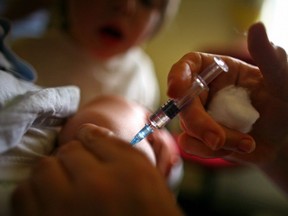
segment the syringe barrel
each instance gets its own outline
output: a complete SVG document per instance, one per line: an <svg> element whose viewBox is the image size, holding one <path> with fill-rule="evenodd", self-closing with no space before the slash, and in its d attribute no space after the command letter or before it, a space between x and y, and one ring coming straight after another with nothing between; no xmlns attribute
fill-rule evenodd
<svg viewBox="0 0 288 216"><path fill-rule="evenodd" d="M203 71L199 74L194 76L194 80L191 87L188 90L185 96L180 99L174 100L170 99L164 104L154 113L149 118L151 126L158 129L162 128L172 119L188 104L203 91L208 89L208 84L216 78L223 71L228 72L228 67L222 59L214 56L214 63L209 66Z"/></svg>
<svg viewBox="0 0 288 216"><path fill-rule="evenodd" d="M170 99L164 104L155 112L151 115L149 119L151 126L152 126L159 129L162 128L180 112L182 108L197 96L204 90L208 88L201 78L197 76L196 76L191 88L189 89L188 94L179 100L174 100Z"/></svg>
<svg viewBox="0 0 288 216"><path fill-rule="evenodd" d="M186 95L180 99L176 101L177 106L180 110L189 103L204 90L208 90L208 84L214 80L218 75L224 71L224 72L228 72L228 67L224 61L220 58L218 57L214 57L214 63L213 63L206 68L199 74L194 76L194 81L192 82L192 86L188 89Z"/></svg>
<svg viewBox="0 0 288 216"><path fill-rule="evenodd" d="M175 103L179 109L179 110L183 110L181 109L188 104L203 91L209 89L204 80L198 75L196 76L195 77L191 87L189 89L186 95L180 99L179 100L175 100Z"/></svg>
<svg viewBox="0 0 288 216"><path fill-rule="evenodd" d="M208 84L214 80L217 76L223 72L228 72L229 69L227 64L220 58L218 57L214 57L214 63L209 66L198 75L199 76L203 79L207 86Z"/></svg>
<svg viewBox="0 0 288 216"><path fill-rule="evenodd" d="M162 128L172 119L180 112L180 110L177 106L174 100L170 99L167 102L161 106L156 112L151 115L149 119L152 126L159 129Z"/></svg>

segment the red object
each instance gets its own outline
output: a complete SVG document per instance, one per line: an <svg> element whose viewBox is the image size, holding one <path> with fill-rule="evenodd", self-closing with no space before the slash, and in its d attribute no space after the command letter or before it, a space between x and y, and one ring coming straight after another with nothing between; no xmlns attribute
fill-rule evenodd
<svg viewBox="0 0 288 216"><path fill-rule="evenodd" d="M210 158L210 159L198 157L199 156L192 155L185 152L179 147L178 140L178 135L174 133L174 137L176 141L178 149L179 149L180 155L184 161L195 163L210 168L225 168L239 166L239 164L233 163L221 158Z"/></svg>
<svg viewBox="0 0 288 216"><path fill-rule="evenodd" d="M192 155L186 153L182 150L180 148L180 154L182 158L186 161L196 163L202 165L206 167L215 168L223 168L239 166L238 164L230 162L221 158L213 158L208 159L202 158Z"/></svg>

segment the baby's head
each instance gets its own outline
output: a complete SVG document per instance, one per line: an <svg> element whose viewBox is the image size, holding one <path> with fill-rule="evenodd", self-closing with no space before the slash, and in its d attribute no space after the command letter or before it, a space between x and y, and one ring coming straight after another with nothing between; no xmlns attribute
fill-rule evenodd
<svg viewBox="0 0 288 216"><path fill-rule="evenodd" d="M114 132L117 135L129 142L133 137L144 125L146 121L147 117L147 111L142 107L134 103L131 103L117 96L102 96L92 101L85 106L80 109L74 116L69 119L63 128L59 135L59 144L62 145L75 138L75 133L80 126L85 123L90 123L95 124L99 126L107 128ZM155 155L148 141L144 139L139 143L135 147L146 154L149 159L155 164L156 162Z"/></svg>
<svg viewBox="0 0 288 216"><path fill-rule="evenodd" d="M62 2L61 13L60 13L62 20L60 26L76 41L89 51L94 56L100 59L107 59L119 54L123 53L132 47L140 45L151 38L162 27L166 20L174 16L177 10L180 0L57 0ZM59 14L57 18L59 19Z"/></svg>

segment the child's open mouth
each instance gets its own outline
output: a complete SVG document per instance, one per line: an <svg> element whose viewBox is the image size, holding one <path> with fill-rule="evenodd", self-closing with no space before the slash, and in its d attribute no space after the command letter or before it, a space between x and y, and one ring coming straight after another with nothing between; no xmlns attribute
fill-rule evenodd
<svg viewBox="0 0 288 216"><path fill-rule="evenodd" d="M102 38L102 39L106 40L110 40L116 42L122 40L124 36L120 29L118 29L115 27L109 26L105 26L100 29L100 34Z"/></svg>

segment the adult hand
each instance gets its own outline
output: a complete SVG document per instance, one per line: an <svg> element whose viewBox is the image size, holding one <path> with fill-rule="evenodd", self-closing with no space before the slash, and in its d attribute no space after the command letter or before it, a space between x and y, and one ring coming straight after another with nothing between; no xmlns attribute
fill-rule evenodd
<svg viewBox="0 0 288 216"><path fill-rule="evenodd" d="M250 54L260 68L248 64L239 60L224 56L222 57L229 67L229 73L221 75L211 83L209 92L203 93L200 97L195 99L192 104L181 113L181 125L184 131L180 137L180 145L186 152L206 158L217 157L223 157L238 161L247 162L252 162L259 165L264 166L277 163L288 155L287 145L288 117L288 90L288 72L287 57L285 52L282 48L272 45L268 39L263 24L257 23L250 28L248 35L248 43ZM260 118L253 126L253 130L248 134L241 133L218 124L209 115L205 109L209 102L216 92L228 85L232 85L244 87L250 91L250 95L253 105L260 114ZM173 66L169 75L168 80L169 87L168 91L168 95L173 98L178 98L184 94L191 84L192 73L198 73L213 62L213 55L201 53L189 53Z"/></svg>
<svg viewBox="0 0 288 216"><path fill-rule="evenodd" d="M62 129L59 135L59 144L62 145L75 138L75 132L79 127L81 125L85 123L90 123L107 128L114 132L118 136L129 141L133 138L133 137L145 124L151 113L144 107L134 102L128 101L121 97L113 95L103 95L92 100L80 109L75 115L70 118ZM171 173L171 169L176 165L180 163L180 156L175 140L167 130L161 129L163 130L155 130L155 132L149 136L148 141L145 139L136 145L134 147L143 151L151 161L151 162L155 164L161 174L167 178L168 178Z"/></svg>
<svg viewBox="0 0 288 216"><path fill-rule="evenodd" d="M163 178L155 168L141 152L132 147L122 140L113 135L111 131L90 124L86 124L80 128L77 134L77 140L72 141L60 147L55 156L44 158L36 167L29 180L23 183L16 191L13 198L13 203L14 215L64 215L68 216L73 215L174 215L181 215L173 196L167 187Z"/></svg>

